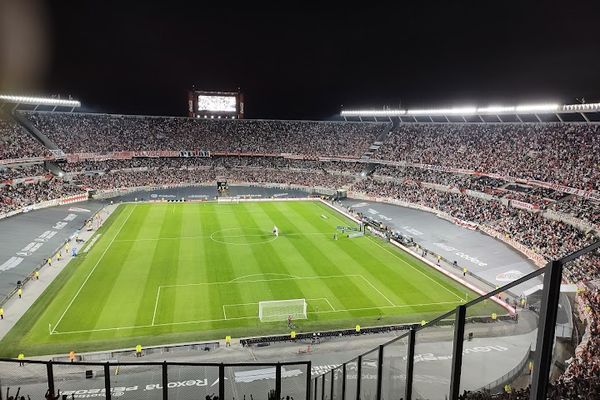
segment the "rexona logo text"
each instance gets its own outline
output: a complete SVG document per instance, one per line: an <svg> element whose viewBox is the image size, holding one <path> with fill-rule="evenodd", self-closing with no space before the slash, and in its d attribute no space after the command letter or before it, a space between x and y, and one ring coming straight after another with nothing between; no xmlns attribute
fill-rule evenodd
<svg viewBox="0 0 600 400"><path fill-rule="evenodd" d="M497 275L496 278L497 281L506 282L511 282L520 278L524 276L524 273L520 271L516 270L511 270Z"/></svg>

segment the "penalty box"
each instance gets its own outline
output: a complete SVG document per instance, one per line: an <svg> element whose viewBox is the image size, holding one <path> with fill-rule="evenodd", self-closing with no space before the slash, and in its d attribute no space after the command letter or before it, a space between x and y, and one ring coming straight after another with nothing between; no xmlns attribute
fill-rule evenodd
<svg viewBox="0 0 600 400"><path fill-rule="evenodd" d="M232 281L158 286L152 325L161 325L186 322L213 322L244 319L259 319L259 302L263 301L284 300L302 298L306 299L308 319L313 314L346 312L356 310L371 310L375 313L378 308L388 308L395 305L369 281L361 275L337 275L327 276L259 278L255 274L246 280L237 279ZM363 295L357 295L356 291L347 289L353 287L358 288Z"/></svg>

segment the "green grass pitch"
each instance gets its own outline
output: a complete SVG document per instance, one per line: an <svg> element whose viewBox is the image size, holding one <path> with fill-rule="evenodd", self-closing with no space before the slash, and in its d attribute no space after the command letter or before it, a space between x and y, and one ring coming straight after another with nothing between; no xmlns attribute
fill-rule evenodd
<svg viewBox="0 0 600 400"><path fill-rule="evenodd" d="M305 298L308 304L308 319L295 321L297 332L309 331L429 320L477 295L375 236L332 239L338 225L355 225L352 221L323 204L315 201L274 201L232 204L206 203L145 203L120 205L98 232L99 237L86 253L82 253L71 262L0 344L0 356L15 356L22 351L27 355L59 353L133 347L138 343L145 345L247 336L290 332L286 321L265 323L258 319L258 301ZM502 310L495 304L481 304L469 310L469 314L488 315ZM280 236L275 238L271 232L273 225L278 225Z"/></svg>

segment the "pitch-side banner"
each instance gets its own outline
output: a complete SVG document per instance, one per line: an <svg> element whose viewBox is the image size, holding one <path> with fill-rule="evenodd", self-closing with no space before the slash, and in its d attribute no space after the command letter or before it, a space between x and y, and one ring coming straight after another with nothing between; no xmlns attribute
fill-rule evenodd
<svg viewBox="0 0 600 400"><path fill-rule="evenodd" d="M539 206L529 203L512 199L514 200L510 200L509 204L514 208L527 210L532 212L536 212L540 211Z"/></svg>

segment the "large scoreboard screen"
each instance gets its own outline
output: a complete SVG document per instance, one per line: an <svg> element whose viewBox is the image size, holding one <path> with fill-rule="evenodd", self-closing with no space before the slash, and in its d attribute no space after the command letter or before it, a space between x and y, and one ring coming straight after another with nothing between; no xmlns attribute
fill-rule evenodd
<svg viewBox="0 0 600 400"><path fill-rule="evenodd" d="M243 95L239 92L225 92L203 91L198 91L194 90L189 92L188 105L188 112L190 117L203 118L226 118L243 118L244 110Z"/></svg>

